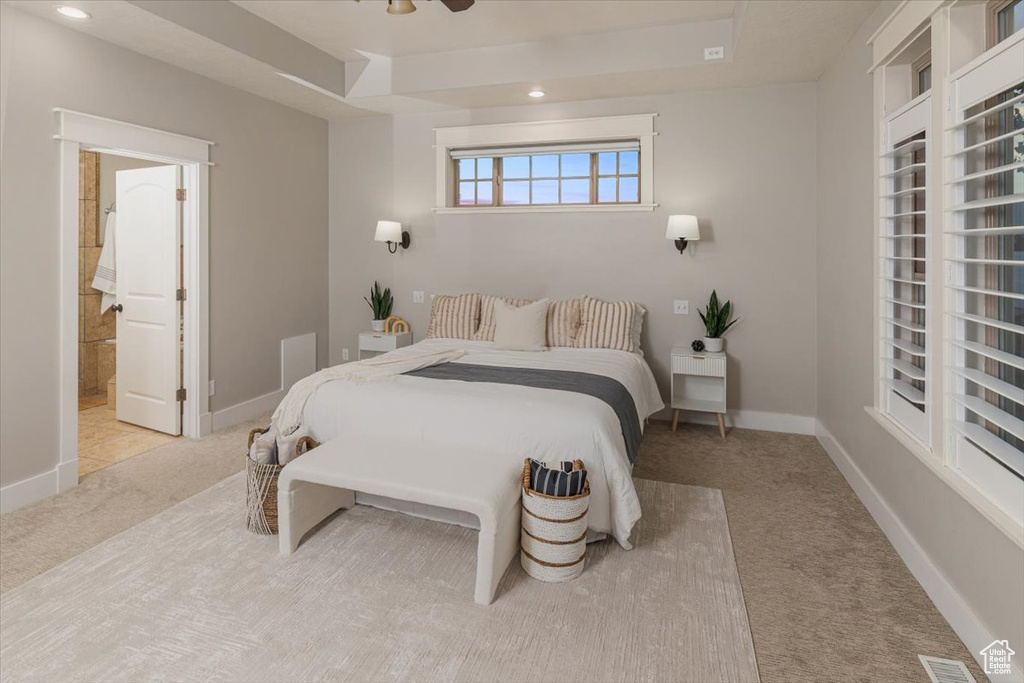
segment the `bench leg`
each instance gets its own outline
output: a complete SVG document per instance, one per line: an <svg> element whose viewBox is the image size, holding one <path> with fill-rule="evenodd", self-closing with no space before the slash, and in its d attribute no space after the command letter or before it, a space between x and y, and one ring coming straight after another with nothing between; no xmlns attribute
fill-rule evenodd
<svg viewBox="0 0 1024 683"><path fill-rule="evenodd" d="M353 507L355 503L355 493L350 490L297 480L285 479L283 475L279 481L278 504L279 550L282 555L290 555L296 550L303 535L327 517L339 509Z"/></svg>
<svg viewBox="0 0 1024 683"><path fill-rule="evenodd" d="M477 573L475 591L475 603L487 606L493 602L498 585L511 562L519 549L521 521L520 503L517 501L516 505L499 520L497 528L490 528L482 522L478 540Z"/></svg>

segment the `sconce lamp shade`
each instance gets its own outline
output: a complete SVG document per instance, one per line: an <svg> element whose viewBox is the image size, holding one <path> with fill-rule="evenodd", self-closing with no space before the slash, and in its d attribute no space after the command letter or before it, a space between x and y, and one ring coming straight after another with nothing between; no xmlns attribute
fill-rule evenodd
<svg viewBox="0 0 1024 683"><path fill-rule="evenodd" d="M400 222L381 220L377 223L374 240L380 242L391 242L402 243L402 226Z"/></svg>
<svg viewBox="0 0 1024 683"><path fill-rule="evenodd" d="M675 240L699 241L700 237L698 220L696 216L688 215L670 215L668 221L666 233L666 239Z"/></svg>

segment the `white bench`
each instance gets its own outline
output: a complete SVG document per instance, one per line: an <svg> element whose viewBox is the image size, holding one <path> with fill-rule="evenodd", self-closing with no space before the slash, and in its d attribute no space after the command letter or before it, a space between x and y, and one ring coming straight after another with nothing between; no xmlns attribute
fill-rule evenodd
<svg viewBox="0 0 1024 683"><path fill-rule="evenodd" d="M494 460L464 449L381 437L340 436L325 443L287 464L281 472L278 484L279 545L281 554L290 555L296 550L303 535L336 510L355 506L355 491L411 502L468 512L479 519L475 602L488 605L493 601L498 584L519 548L521 461L510 457L507 467L495 467Z"/></svg>

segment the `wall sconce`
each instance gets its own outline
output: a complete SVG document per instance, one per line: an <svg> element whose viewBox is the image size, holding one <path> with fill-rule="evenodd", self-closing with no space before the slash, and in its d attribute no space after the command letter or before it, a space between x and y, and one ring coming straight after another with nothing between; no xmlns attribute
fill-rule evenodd
<svg viewBox="0 0 1024 683"><path fill-rule="evenodd" d="M402 224L398 222L381 220L377 223L374 240L380 242L386 242L388 246L389 252L393 254L397 252L399 246L406 250L409 247L411 242L409 232L402 230Z"/></svg>
<svg viewBox="0 0 1024 683"><path fill-rule="evenodd" d="M686 249L688 241L699 241L700 239L698 220L696 216L688 215L671 215L668 219L668 223L666 233L666 239L674 240L676 248L682 253Z"/></svg>

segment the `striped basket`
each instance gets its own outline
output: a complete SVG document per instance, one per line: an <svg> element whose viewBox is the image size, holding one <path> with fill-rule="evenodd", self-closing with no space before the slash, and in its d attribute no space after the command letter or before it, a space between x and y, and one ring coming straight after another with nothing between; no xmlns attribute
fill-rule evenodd
<svg viewBox="0 0 1024 683"><path fill-rule="evenodd" d="M256 463L248 455L255 438L267 432L271 427L263 429L254 429L249 433L246 457L247 487L246 504L247 513L246 520L247 529L260 535L273 535L278 533L278 510L277 506L278 478L285 465ZM300 438L296 446L296 457L318 446L318 442L308 436Z"/></svg>
<svg viewBox="0 0 1024 683"><path fill-rule="evenodd" d="M535 491L530 486L530 460L525 459L522 492L521 565L531 577L547 582L564 582L578 577L583 572L586 548L587 514L589 508L590 486L589 480L585 485L584 492L575 496L562 497L552 496ZM583 462L577 459L574 463L574 470L583 469Z"/></svg>

